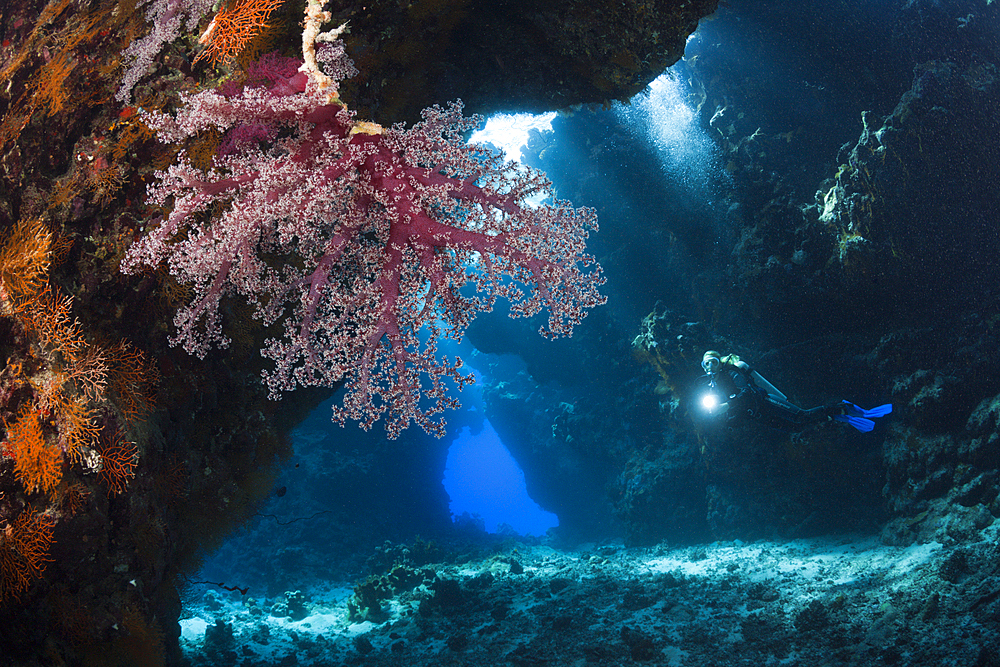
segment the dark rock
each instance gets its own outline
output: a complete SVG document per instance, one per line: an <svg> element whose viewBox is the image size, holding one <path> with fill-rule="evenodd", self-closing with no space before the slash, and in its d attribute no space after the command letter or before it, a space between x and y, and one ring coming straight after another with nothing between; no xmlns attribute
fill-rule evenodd
<svg viewBox="0 0 1000 667"><path fill-rule="evenodd" d="M646 661L654 659L659 653L654 638L650 635L640 630L627 626L623 626L620 634L622 640L628 648L629 654L634 661Z"/></svg>
<svg viewBox="0 0 1000 667"><path fill-rule="evenodd" d="M807 632L813 633L822 631L827 629L830 623L829 614L825 606L819 600L813 600L809 604L796 614L794 622L795 628L800 632L806 633Z"/></svg>
<svg viewBox="0 0 1000 667"><path fill-rule="evenodd" d="M549 582L549 589L552 594L556 595L571 585L572 581L570 579L563 577L554 577Z"/></svg>
<svg viewBox="0 0 1000 667"><path fill-rule="evenodd" d="M569 630L573 624L573 617L569 615L564 614L554 617L551 622L552 630L559 632Z"/></svg>
<svg viewBox="0 0 1000 667"><path fill-rule="evenodd" d="M631 97L682 56L686 37L697 27L698 19L714 11L719 0L696 0L679 4L600 0L584 3L560 0L539 3L527 0L498 3L487 0L442 0L430 6L375 0L336 14L335 21L350 20L351 31L347 38L347 52L354 58L363 75L345 84L341 95L370 119L387 125L399 121L416 122L422 109L436 103L461 98L471 113L514 112L538 112Z"/></svg>
<svg viewBox="0 0 1000 667"><path fill-rule="evenodd" d="M463 592L460 584L457 580L451 579L437 579L430 588L434 591L434 601L436 605L445 608L452 608L460 606L464 600Z"/></svg>
<svg viewBox="0 0 1000 667"><path fill-rule="evenodd" d="M285 601L288 619L296 620L300 620L308 616L307 602L305 594L298 590L296 591L289 591L285 593Z"/></svg>
<svg viewBox="0 0 1000 667"><path fill-rule="evenodd" d="M506 603L501 602L496 604L491 610L490 613L491 618L496 621L500 621L508 617L510 606Z"/></svg>
<svg viewBox="0 0 1000 667"><path fill-rule="evenodd" d="M758 600L762 602L772 602L778 600L780 595L775 589L762 583L755 583L748 586L747 595L750 599Z"/></svg>
<svg viewBox="0 0 1000 667"><path fill-rule="evenodd" d="M365 655L371 653L374 649L373 645L364 635L360 635L354 638L354 647L360 654Z"/></svg>
<svg viewBox="0 0 1000 667"><path fill-rule="evenodd" d="M204 652L217 663L230 665L234 664L237 659L235 651L236 646L232 626L221 619L216 619L215 623L206 627L204 641Z"/></svg>
<svg viewBox="0 0 1000 667"><path fill-rule="evenodd" d="M468 646L469 642L468 636L460 633L449 636L446 642L449 649L456 652L464 650Z"/></svg>
<svg viewBox="0 0 1000 667"><path fill-rule="evenodd" d="M621 599L621 607L630 611L635 611L647 608L654 603L654 599L644 591L640 590L628 590Z"/></svg>

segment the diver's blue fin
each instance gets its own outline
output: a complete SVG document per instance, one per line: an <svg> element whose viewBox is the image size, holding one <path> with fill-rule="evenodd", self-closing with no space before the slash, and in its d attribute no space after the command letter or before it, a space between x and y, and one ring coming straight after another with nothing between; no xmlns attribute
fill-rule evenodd
<svg viewBox="0 0 1000 667"><path fill-rule="evenodd" d="M869 432L873 430L875 422L870 419L862 417L847 415L837 415L832 418L837 421L841 421L850 425L861 432Z"/></svg>
<svg viewBox="0 0 1000 667"><path fill-rule="evenodd" d="M848 401L843 401L845 412L847 415L872 419L884 416L892 412L892 404L884 404L875 408L868 410L863 409L856 405Z"/></svg>
<svg viewBox="0 0 1000 667"><path fill-rule="evenodd" d="M891 413L893 408L892 403L888 404L885 404L869 410L866 410L864 416L868 418L876 418L884 416Z"/></svg>
<svg viewBox="0 0 1000 667"><path fill-rule="evenodd" d="M849 424L861 432L870 432L874 427L873 419L884 416L892 412L892 404L884 404L875 408L868 410L863 409L848 401L843 400L845 414L834 416L835 420L844 422Z"/></svg>

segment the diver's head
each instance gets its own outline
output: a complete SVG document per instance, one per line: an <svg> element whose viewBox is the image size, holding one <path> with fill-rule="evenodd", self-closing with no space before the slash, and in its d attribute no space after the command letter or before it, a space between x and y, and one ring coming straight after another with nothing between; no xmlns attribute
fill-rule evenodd
<svg viewBox="0 0 1000 667"><path fill-rule="evenodd" d="M712 375L716 372L721 364L721 355L717 351L709 350L704 353L701 365L706 374Z"/></svg>

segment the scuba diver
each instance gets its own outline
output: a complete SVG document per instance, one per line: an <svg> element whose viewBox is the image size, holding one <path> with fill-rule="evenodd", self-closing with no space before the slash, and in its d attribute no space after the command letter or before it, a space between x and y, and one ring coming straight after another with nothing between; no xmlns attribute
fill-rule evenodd
<svg viewBox="0 0 1000 667"><path fill-rule="evenodd" d="M860 432L870 432L874 427L874 419L889 414L892 410L892 404L885 404L869 410L865 410L845 400L834 404L805 409L790 403L786 396L736 355L721 356L718 352L710 350L703 355L702 367L706 374L703 378L708 390L701 397L701 405L710 416L724 415L727 422L746 417L781 430L797 430L810 424L831 419L849 424Z"/></svg>

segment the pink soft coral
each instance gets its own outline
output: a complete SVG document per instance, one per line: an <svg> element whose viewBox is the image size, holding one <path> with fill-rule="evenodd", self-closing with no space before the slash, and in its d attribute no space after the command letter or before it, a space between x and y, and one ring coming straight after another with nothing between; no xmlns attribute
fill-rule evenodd
<svg viewBox="0 0 1000 667"><path fill-rule="evenodd" d="M168 216L130 249L122 270L130 273L166 260L173 276L193 286L195 298L175 315L178 334L170 341L203 358L213 344L226 347L218 308L223 294L236 293L248 299L265 325L283 321L284 337L268 340L261 353L276 365L263 376L273 399L297 386L347 384L345 403L334 411L335 420L356 419L366 428L386 413L386 432L393 438L413 420L430 433L443 434L442 409L458 404L447 395L444 377L461 387L472 379L460 373L461 360L437 359L439 337L460 339L476 312L491 310L498 295L509 300L513 316L531 316L546 307L549 317L545 335L569 335L587 309L603 302L601 268L584 252L588 229L596 228L595 212L557 201L533 208L527 198L552 195L551 183L540 172L522 169L462 139L480 120L461 116L461 103L424 110L422 121L409 129L358 123L335 95L336 81L352 69L339 41L321 58L332 76L333 88L320 93L305 74L271 61L259 84L226 95L210 91L186 97L177 115L149 114L147 120L162 142L179 142L213 126L231 137L209 171L198 170L183 154L150 189L150 203L171 208Z"/></svg>

